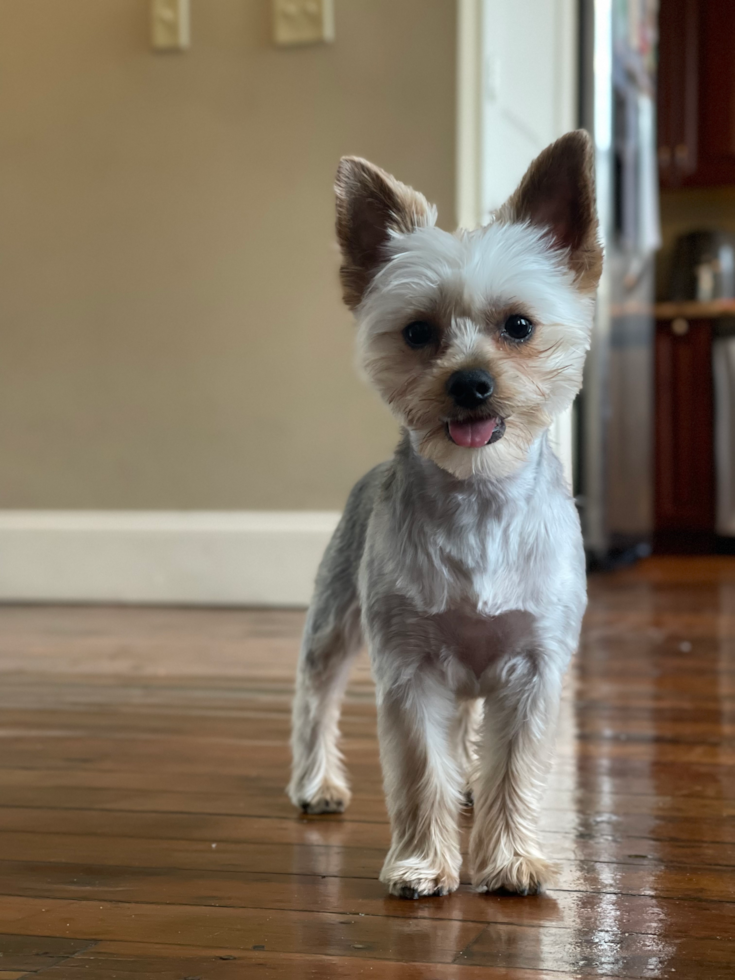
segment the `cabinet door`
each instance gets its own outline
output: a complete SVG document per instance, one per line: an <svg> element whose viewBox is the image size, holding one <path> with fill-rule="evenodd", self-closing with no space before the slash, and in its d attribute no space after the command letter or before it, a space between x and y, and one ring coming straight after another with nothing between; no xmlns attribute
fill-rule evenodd
<svg viewBox="0 0 735 980"><path fill-rule="evenodd" d="M735 183L735 0L707 0L699 5L700 31L699 56L699 124L698 159L695 171L686 183L700 185L711 185Z"/></svg>
<svg viewBox="0 0 735 980"><path fill-rule="evenodd" d="M659 322L656 327L655 372L655 544L659 551L709 551L714 543L714 503L713 396L711 356L712 342L712 323L706 320Z"/></svg>
<svg viewBox="0 0 735 980"><path fill-rule="evenodd" d="M658 129L658 151L660 179L664 187L735 184L735 0L661 0L659 14Z"/></svg>
<svg viewBox="0 0 735 980"><path fill-rule="evenodd" d="M694 174L697 162L698 137L699 41L699 14L697 0L661 0L659 16L658 117L658 156L661 185L673 187L680 186L686 178Z"/></svg>

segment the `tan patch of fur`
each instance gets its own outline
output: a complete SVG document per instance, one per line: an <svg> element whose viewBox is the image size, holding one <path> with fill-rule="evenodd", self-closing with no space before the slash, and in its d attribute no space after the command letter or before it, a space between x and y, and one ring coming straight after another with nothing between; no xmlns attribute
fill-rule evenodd
<svg viewBox="0 0 735 980"><path fill-rule="evenodd" d="M533 322L537 319L534 311L521 302L515 301L511 303L490 303L477 313L478 321L484 323L490 329L499 331L510 316L515 315L526 317Z"/></svg>
<svg viewBox="0 0 735 980"><path fill-rule="evenodd" d="M423 195L397 180L385 171L363 159L356 157L345 157L340 161L335 182L337 216L336 229L343 259L340 271L344 301L349 308L354 309L358 306L376 271L385 260L384 247L389 239L391 230L405 233L432 222L433 210Z"/></svg>
<svg viewBox="0 0 735 980"><path fill-rule="evenodd" d="M588 134L582 129L563 136L544 150L531 164L516 191L496 213L496 220L507 222L528 221L532 224L550 228L550 236L555 247L566 251L568 265L574 273L577 288L588 294L596 290L602 271L603 253L599 238L595 194L594 147Z"/></svg>
<svg viewBox="0 0 735 980"><path fill-rule="evenodd" d="M583 355L564 357L560 366L558 357L561 340L550 344L545 340L542 327L528 342L518 344L504 340L495 328L481 339L472 355L468 356L451 348L415 351L407 347L399 330L388 331L372 338L364 362L365 369L372 382L401 421L420 435L420 453L460 479L476 473L499 478L509 475L524 462L531 444L550 423L549 407L555 392L567 402L581 385ZM486 369L495 380L495 391L483 415L499 415L506 420L506 433L500 441L484 448L472 450L456 446L448 439L445 426L447 420L468 415L457 411L447 392L447 381L456 370L473 368Z"/></svg>

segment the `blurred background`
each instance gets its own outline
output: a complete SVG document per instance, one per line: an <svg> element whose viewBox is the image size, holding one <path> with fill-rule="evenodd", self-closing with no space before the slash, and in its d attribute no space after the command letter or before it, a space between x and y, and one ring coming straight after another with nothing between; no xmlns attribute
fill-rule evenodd
<svg viewBox="0 0 735 980"><path fill-rule="evenodd" d="M723 0L272 0L4 0L0 7L0 507L0 599L13 600L301 604L307 601L316 564L353 481L393 450L396 425L353 370L351 318L340 303L333 229L332 177L341 154L362 154L420 189L438 205L440 226L477 225L510 193L531 159L559 134L583 124L596 140L600 213L608 258L583 397L553 433L578 497L591 562L604 567L651 552L731 551L735 528L735 4Z"/></svg>

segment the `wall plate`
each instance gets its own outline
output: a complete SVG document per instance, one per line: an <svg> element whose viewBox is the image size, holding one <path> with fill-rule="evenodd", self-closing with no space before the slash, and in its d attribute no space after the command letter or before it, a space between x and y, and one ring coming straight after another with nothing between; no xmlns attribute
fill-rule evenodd
<svg viewBox="0 0 735 980"><path fill-rule="evenodd" d="M151 0L151 42L154 50L186 50L190 45L190 0Z"/></svg>
<svg viewBox="0 0 735 980"><path fill-rule="evenodd" d="M273 8L273 27L275 44L285 46L302 45L334 41L335 34L334 25L334 0L272 0Z"/></svg>

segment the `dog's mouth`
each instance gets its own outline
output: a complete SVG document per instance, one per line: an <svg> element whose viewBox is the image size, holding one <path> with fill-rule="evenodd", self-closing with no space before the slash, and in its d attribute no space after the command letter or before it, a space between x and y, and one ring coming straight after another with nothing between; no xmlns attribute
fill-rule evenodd
<svg viewBox="0 0 735 980"><path fill-rule="evenodd" d="M503 418L494 415L494 417L479 419L451 420L446 423L447 437L456 445L467 448L480 448L499 441L505 433L506 426Z"/></svg>

